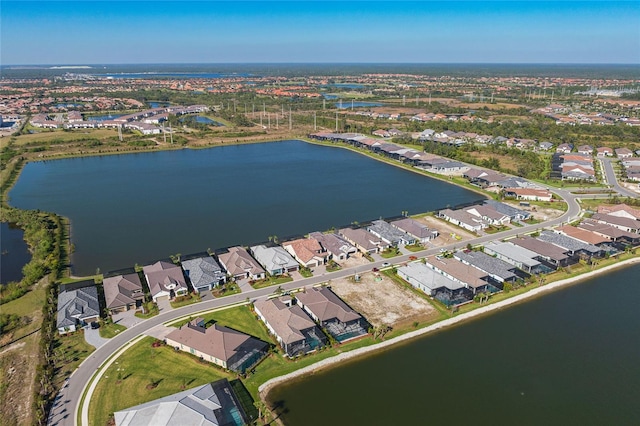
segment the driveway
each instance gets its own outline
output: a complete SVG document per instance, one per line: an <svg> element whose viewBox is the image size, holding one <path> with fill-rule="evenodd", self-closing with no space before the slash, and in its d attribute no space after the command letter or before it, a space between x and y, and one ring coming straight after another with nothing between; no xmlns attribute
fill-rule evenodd
<svg viewBox="0 0 640 426"><path fill-rule="evenodd" d="M162 324L160 324L144 332L145 335L153 337L160 340L164 340L165 337L171 332L177 329L175 328L177 327L169 327Z"/></svg>
<svg viewBox="0 0 640 426"><path fill-rule="evenodd" d="M89 326L84 326L84 336L87 343L97 348L98 348L104 344L110 340L103 338L99 336L99 329L93 329Z"/></svg>
<svg viewBox="0 0 640 426"><path fill-rule="evenodd" d="M246 278L241 280L236 280L236 282L238 285L242 293L243 292L249 292L253 290L253 287L249 284L249 280L250 279Z"/></svg>
<svg viewBox="0 0 640 426"><path fill-rule="evenodd" d="M171 305L169 300L165 299L161 299L156 302L160 313L170 311L173 309Z"/></svg>
<svg viewBox="0 0 640 426"><path fill-rule="evenodd" d="M142 319L135 317L135 310L131 308L131 310L116 314L112 315L113 322L123 326L129 328L141 321Z"/></svg>

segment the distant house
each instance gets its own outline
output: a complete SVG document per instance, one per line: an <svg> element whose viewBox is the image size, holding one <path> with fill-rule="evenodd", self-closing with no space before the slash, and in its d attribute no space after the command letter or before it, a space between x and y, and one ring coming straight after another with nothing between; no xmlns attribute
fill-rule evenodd
<svg viewBox="0 0 640 426"><path fill-rule="evenodd" d="M556 152L559 153L563 153L567 154L571 152L573 149L573 145L568 143L562 143L556 148Z"/></svg>
<svg viewBox="0 0 640 426"><path fill-rule="evenodd" d="M270 333L274 335L287 356L291 357L313 351L327 344L327 339L319 328L311 318L304 312L300 306L294 305L291 298L284 297L275 299L259 300L254 303L254 309L260 320L264 322Z"/></svg>
<svg viewBox="0 0 640 426"><path fill-rule="evenodd" d="M298 270L300 266L290 254L280 246L270 247L263 245L258 245L250 248L251 251L256 260L264 267L267 273L273 276L282 275L290 272L294 272Z"/></svg>
<svg viewBox="0 0 640 426"><path fill-rule="evenodd" d="M582 145L578 147L578 153L588 155L592 155L593 151L593 147L589 145Z"/></svg>
<svg viewBox="0 0 640 426"><path fill-rule="evenodd" d="M251 419L244 410L234 389L226 378L190 389L123 410L114 413L115 426L176 426L181 425L224 426L251 424L255 419Z"/></svg>
<svg viewBox="0 0 640 426"><path fill-rule="evenodd" d="M340 298L327 287L316 287L306 291L296 293L296 298L302 308L332 336L340 342L342 342L367 334L369 325L363 317L352 309Z"/></svg>
<svg viewBox="0 0 640 426"><path fill-rule="evenodd" d="M510 224L510 217L496 210L488 205L475 205L464 209L467 213L480 218L490 225L497 226L502 226Z"/></svg>
<svg viewBox="0 0 640 426"><path fill-rule="evenodd" d="M233 279L237 280L246 279L257 280L265 278L265 271L256 260L252 258L250 254L243 247L237 246L229 248L227 253L223 253L217 256L222 265Z"/></svg>
<svg viewBox="0 0 640 426"><path fill-rule="evenodd" d="M640 209L636 209L625 204L620 204L616 205L604 205L598 206L597 213L603 214L631 219L640 220Z"/></svg>
<svg viewBox="0 0 640 426"><path fill-rule="evenodd" d="M547 151L553 148L553 143L546 141L545 142L541 142L539 145L539 149L545 151Z"/></svg>
<svg viewBox="0 0 640 426"><path fill-rule="evenodd" d="M131 274L112 276L103 279L103 287L105 296L106 308L113 314L130 310L139 307L144 300L144 294L141 282L137 273L131 273Z"/></svg>
<svg viewBox="0 0 640 426"><path fill-rule="evenodd" d="M489 199L487 199L482 203L491 207L495 210L510 217L511 221L521 221L529 219L531 217L531 213L527 211L517 208L505 203Z"/></svg>
<svg viewBox="0 0 640 426"><path fill-rule="evenodd" d="M286 242L282 244L282 247L293 256L295 260L305 267L316 267L324 264L329 254L325 251L320 243L316 239L308 238L304 238Z"/></svg>
<svg viewBox="0 0 640 426"><path fill-rule="evenodd" d="M383 129L379 129L372 132L373 135L384 138L388 138L392 136L391 135L389 131Z"/></svg>
<svg viewBox="0 0 640 426"><path fill-rule="evenodd" d="M427 226L413 219L409 218L404 218L391 222L390 224L400 230L415 237L419 242L423 244L427 242L436 238L440 233L435 229L428 228Z"/></svg>
<svg viewBox="0 0 640 426"><path fill-rule="evenodd" d="M505 196L509 197L513 197L520 200L537 201L552 201L552 193L549 191L544 189L522 188L505 188Z"/></svg>
<svg viewBox="0 0 640 426"><path fill-rule="evenodd" d="M100 307L97 289L93 280L89 280L62 286L58 295L57 308L57 327L60 334L76 331L77 327L82 327L91 322L98 321L100 316Z"/></svg>
<svg viewBox="0 0 640 426"><path fill-rule="evenodd" d="M638 233L640 230L640 220L631 219L627 217L616 216L608 214L595 213L591 219L599 223L607 224L616 228L632 233Z"/></svg>
<svg viewBox="0 0 640 426"><path fill-rule="evenodd" d="M199 257L182 261L182 268L186 276L188 277L195 292L199 293L205 291L207 291L222 284L226 283L226 274L218 263L210 256Z"/></svg>
<svg viewBox="0 0 640 426"><path fill-rule="evenodd" d="M147 281L154 302L161 300L171 300L178 296L182 296L188 294L188 287L181 268L173 264L163 261L159 261L151 265L143 266L143 272Z"/></svg>
<svg viewBox="0 0 640 426"><path fill-rule="evenodd" d="M622 147L624 148L619 148L615 149L615 152L617 157L622 159L629 158L633 157L633 153L630 149L626 148Z"/></svg>
<svg viewBox="0 0 640 426"><path fill-rule="evenodd" d="M215 324L205 329L204 319L197 318L169 333L165 339L167 344L178 349L192 354L234 372L243 373L264 358L268 352L268 343L232 329Z"/></svg>
<svg viewBox="0 0 640 426"><path fill-rule="evenodd" d="M608 147L600 147L596 149L597 155L596 153L597 157L608 157L613 156L613 149Z"/></svg>
<svg viewBox="0 0 640 426"><path fill-rule="evenodd" d="M326 234L318 232L311 232L308 237L319 242L322 247L327 251L332 259L338 261L345 260L350 256L358 252L357 248L355 247L340 236L334 233L330 233Z"/></svg>

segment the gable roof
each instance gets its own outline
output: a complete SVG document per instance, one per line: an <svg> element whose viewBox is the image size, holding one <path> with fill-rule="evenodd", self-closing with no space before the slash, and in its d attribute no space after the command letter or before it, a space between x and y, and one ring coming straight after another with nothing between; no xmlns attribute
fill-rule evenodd
<svg viewBox="0 0 640 426"><path fill-rule="evenodd" d="M279 246L272 247L268 247L264 245L257 245L250 248L257 261L264 266L268 271L272 271L280 269L286 269L299 266L299 265L288 252Z"/></svg>
<svg viewBox="0 0 640 426"><path fill-rule="evenodd" d="M391 222L391 225L396 227L401 230L417 238L422 238L433 237L439 235L437 230L428 228L428 226L410 218L404 218Z"/></svg>
<svg viewBox="0 0 640 426"><path fill-rule="evenodd" d="M334 233L325 234L318 232L313 232L309 234L309 237L319 242L328 252L338 256L345 254L353 253L358 252L356 248L344 239L338 235Z"/></svg>
<svg viewBox="0 0 640 426"><path fill-rule="evenodd" d="M306 263L312 260L316 257L325 258L326 254L323 253L323 249L319 242L315 239L307 238L303 238L287 242L283 244L283 247L290 247L294 255L303 262Z"/></svg>
<svg viewBox="0 0 640 426"><path fill-rule="evenodd" d="M182 270L179 266L163 261L159 261L151 265L147 265L143 267L143 271L148 282L149 287L152 297L163 291L176 290L184 288L187 289L186 281L185 281Z"/></svg>
<svg viewBox="0 0 640 426"><path fill-rule="evenodd" d="M360 319L363 317L351 308L340 298L327 287L316 287L304 292L297 293L296 298L310 311L317 317L320 322L327 321L335 318L344 323Z"/></svg>

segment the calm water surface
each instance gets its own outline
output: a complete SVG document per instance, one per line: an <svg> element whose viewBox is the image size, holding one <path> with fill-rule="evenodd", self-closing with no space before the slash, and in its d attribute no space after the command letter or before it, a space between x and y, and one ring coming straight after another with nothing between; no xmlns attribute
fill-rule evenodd
<svg viewBox="0 0 640 426"><path fill-rule="evenodd" d="M420 425L435 424L466 425L640 425L640 278L640 264L605 275L463 325L306 378L293 384L274 389L269 398L289 411L282 417L286 426L341 425Z"/></svg>
<svg viewBox="0 0 640 426"><path fill-rule="evenodd" d="M0 225L0 246L1 250L0 265L0 284L5 284L12 281L20 281L22 278L22 267L32 259L26 243L23 239L24 232L20 228L16 227L9 223L3 222Z"/></svg>
<svg viewBox="0 0 640 426"><path fill-rule="evenodd" d="M283 237L347 225L353 222L400 215L402 211L417 213L481 199L476 193L385 164L347 150L309 144L299 141L228 146L201 150L184 150L58 160L27 164L10 195L10 203L20 208L52 211L70 218L72 226L72 241L76 247L73 259L75 274L93 274L98 267L103 272L149 262L177 253L186 254L235 245L265 241L272 235Z"/></svg>

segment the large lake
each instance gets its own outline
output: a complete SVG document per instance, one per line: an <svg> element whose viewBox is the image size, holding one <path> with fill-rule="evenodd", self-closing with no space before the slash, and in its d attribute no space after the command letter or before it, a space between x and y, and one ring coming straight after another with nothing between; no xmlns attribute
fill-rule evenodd
<svg viewBox="0 0 640 426"><path fill-rule="evenodd" d="M287 411L282 418L286 426L343 425L591 425L640 425L640 285L640 264L604 275L503 311L409 343L275 389L269 397Z"/></svg>
<svg viewBox="0 0 640 426"><path fill-rule="evenodd" d="M348 150L315 145L299 141L226 146L200 150L183 150L136 154L77 158L28 163L10 194L10 203L19 208L51 211L70 218L74 245L73 268L75 275L92 274L99 268L104 272L150 262L177 253L186 254L235 245L265 241L272 235L283 237L385 217L396 216L407 210L410 214L429 211L481 199L476 193L385 164Z"/></svg>

